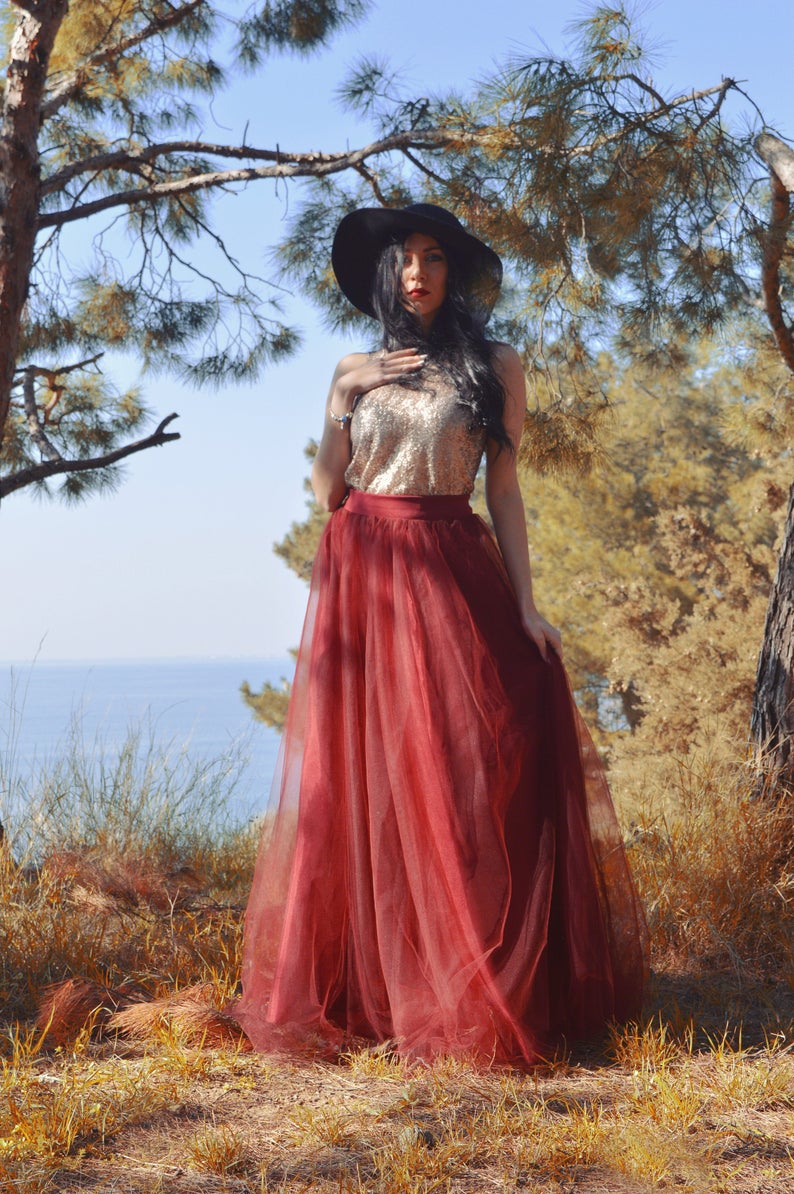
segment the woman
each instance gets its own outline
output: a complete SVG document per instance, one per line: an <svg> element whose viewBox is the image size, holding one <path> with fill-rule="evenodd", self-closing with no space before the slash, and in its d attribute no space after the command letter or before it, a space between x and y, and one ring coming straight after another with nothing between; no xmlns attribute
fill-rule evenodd
<svg viewBox="0 0 794 1194"><path fill-rule="evenodd" d="M561 637L534 605L524 516L515 459L525 412L524 376L514 350L486 340L482 331L501 278L500 258L441 207L417 203L403 209L362 209L345 217L336 234L332 260L339 286L355 306L378 319L384 332L381 352L346 356L334 375L311 479L318 502L332 512L318 551L276 784L279 812L263 841L247 913L240 1020L257 1049L318 1038L338 1047L356 1038L391 1042L406 1056L465 1053L483 1061L532 1065L561 1041L599 1032L608 1020L636 1015L640 1008L645 966L645 930L601 768L573 704L561 660ZM497 541L468 505L483 452L486 459L485 493Z"/></svg>

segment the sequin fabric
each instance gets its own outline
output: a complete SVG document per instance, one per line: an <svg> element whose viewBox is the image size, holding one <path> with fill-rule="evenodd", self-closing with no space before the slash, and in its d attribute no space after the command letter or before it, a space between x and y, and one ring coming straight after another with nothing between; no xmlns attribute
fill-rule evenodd
<svg viewBox="0 0 794 1194"><path fill-rule="evenodd" d="M368 392L360 399L351 424L352 457L344 478L349 487L373 494L411 495L471 494L486 441L485 429L471 425L471 412L459 404L454 384L440 368L429 364L422 370L422 389L414 389L389 384Z"/></svg>

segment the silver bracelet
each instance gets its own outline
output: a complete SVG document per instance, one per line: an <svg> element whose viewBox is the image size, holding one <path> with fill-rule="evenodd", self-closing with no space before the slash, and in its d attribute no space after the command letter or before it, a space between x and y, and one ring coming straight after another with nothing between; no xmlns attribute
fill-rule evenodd
<svg viewBox="0 0 794 1194"><path fill-rule="evenodd" d="M338 415L334 413L330 406L328 412L332 420L336 423L344 430L351 422L358 403L363 395L360 393L355 395L350 411L342 415Z"/></svg>
<svg viewBox="0 0 794 1194"><path fill-rule="evenodd" d="M328 412L332 420L343 429L349 425L352 420L353 414L353 410L350 411L342 415L337 415L329 408Z"/></svg>

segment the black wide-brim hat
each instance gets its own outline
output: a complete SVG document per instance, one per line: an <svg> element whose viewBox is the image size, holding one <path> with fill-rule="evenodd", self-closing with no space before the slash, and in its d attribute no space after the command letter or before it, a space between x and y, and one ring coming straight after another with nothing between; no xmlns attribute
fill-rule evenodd
<svg viewBox="0 0 794 1194"><path fill-rule="evenodd" d="M435 204L418 203L402 208L363 208L350 213L342 219L335 235L332 251L332 265L340 288L354 306L368 315L375 317L372 292L378 258L383 247L414 232L435 237L454 259L459 270L464 291L471 306L487 316L497 299L502 278L502 263L495 251L467 231L452 213Z"/></svg>

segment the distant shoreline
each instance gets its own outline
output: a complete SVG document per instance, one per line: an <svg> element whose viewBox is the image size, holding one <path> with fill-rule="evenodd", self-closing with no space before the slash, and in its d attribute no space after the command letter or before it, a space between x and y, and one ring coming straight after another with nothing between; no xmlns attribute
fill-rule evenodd
<svg viewBox="0 0 794 1194"><path fill-rule="evenodd" d="M243 664L247 666L262 666L273 667L281 665L292 668L295 663L291 656L221 656L209 655L207 656L140 656L87 658L77 657L18 659L0 660L0 668L47 667L65 666L70 667L95 667L104 666L121 667L131 665L137 666L199 664L203 665L222 664Z"/></svg>

